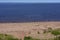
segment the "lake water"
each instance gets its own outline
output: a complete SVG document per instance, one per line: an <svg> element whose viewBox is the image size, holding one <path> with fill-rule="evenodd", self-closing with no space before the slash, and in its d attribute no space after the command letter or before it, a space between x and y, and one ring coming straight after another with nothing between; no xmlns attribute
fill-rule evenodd
<svg viewBox="0 0 60 40"><path fill-rule="evenodd" d="M26 22L39 21L60 21L60 3L0 3L0 22Z"/></svg>

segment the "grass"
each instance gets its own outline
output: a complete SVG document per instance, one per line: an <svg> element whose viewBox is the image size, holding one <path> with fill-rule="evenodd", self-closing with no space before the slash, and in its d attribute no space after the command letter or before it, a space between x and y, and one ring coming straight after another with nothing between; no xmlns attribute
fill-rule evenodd
<svg viewBox="0 0 60 40"><path fill-rule="evenodd" d="M39 39L33 38L29 36L27 38L25 35L24 40L41 40Z"/></svg>
<svg viewBox="0 0 60 40"><path fill-rule="evenodd" d="M48 32L54 35L55 36L57 36L52 39L51 38L47 40L60 40L60 35L59 37L60 33L60 29L56 29L52 30L52 28L48 28L48 31L44 30L43 34L44 33L48 33ZM0 34L0 40L23 40L21 39L16 38L11 35L5 34ZM45 38L41 39L33 38L29 36L27 38L25 35L24 40L46 40L48 39L43 39ZM37 30L37 34L40 34L39 30L38 32ZM30 33L29 32L29 34L30 34Z"/></svg>
<svg viewBox="0 0 60 40"><path fill-rule="evenodd" d="M11 35L4 34L0 34L0 40L17 40L19 39L15 38Z"/></svg>

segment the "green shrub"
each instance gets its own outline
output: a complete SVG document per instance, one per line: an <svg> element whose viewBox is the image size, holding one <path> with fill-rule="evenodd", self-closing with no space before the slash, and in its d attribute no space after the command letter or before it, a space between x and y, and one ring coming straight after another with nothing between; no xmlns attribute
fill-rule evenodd
<svg viewBox="0 0 60 40"><path fill-rule="evenodd" d="M5 34L0 34L0 40L18 40L18 39L13 37L13 36Z"/></svg>
<svg viewBox="0 0 60 40"><path fill-rule="evenodd" d="M30 37L24 37L24 40L32 40L32 37L28 36Z"/></svg>
<svg viewBox="0 0 60 40"><path fill-rule="evenodd" d="M51 32L52 30L52 28L50 26L48 29L48 32Z"/></svg>
<svg viewBox="0 0 60 40"><path fill-rule="evenodd" d="M54 39L55 40L60 40L60 36Z"/></svg>
<svg viewBox="0 0 60 40"><path fill-rule="evenodd" d="M56 29L54 30L52 30L51 34L52 34L57 37L54 38L54 40L58 40L58 38L59 40L58 35L60 35L60 30Z"/></svg>
<svg viewBox="0 0 60 40"><path fill-rule="evenodd" d="M28 37L24 37L24 40L41 40L39 39L33 38L29 36Z"/></svg>
<svg viewBox="0 0 60 40"><path fill-rule="evenodd" d="M45 30L43 30L44 35L46 33L48 32Z"/></svg>
<svg viewBox="0 0 60 40"><path fill-rule="evenodd" d="M39 30L37 33L40 34Z"/></svg>
<svg viewBox="0 0 60 40"><path fill-rule="evenodd" d="M51 33L56 36L59 35L60 35L60 31L56 30L52 30L52 32Z"/></svg>

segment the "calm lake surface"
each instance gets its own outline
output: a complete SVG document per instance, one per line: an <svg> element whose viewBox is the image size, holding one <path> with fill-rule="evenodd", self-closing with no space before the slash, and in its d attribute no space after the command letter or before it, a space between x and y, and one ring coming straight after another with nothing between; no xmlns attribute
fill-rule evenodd
<svg viewBox="0 0 60 40"><path fill-rule="evenodd" d="M0 22L26 22L39 21L60 21L60 3L0 3Z"/></svg>

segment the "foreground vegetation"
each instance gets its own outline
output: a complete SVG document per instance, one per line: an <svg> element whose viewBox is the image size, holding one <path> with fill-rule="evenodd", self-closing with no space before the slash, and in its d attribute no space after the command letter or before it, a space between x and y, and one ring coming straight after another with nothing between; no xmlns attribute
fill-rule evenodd
<svg viewBox="0 0 60 40"><path fill-rule="evenodd" d="M60 40L60 29L55 29L53 30L52 28L48 28L48 31L44 31L43 33L45 34L46 33L50 33L54 35L54 38L52 39L47 39L50 40ZM23 40L21 39L16 38L11 35L4 34L0 34L0 40ZM29 36L27 38L25 35L24 40L48 40L46 39L39 39L33 38ZM37 33L40 34L39 30Z"/></svg>
<svg viewBox="0 0 60 40"><path fill-rule="evenodd" d="M0 40L17 40L19 39L15 38L11 35L4 34L0 34Z"/></svg>

